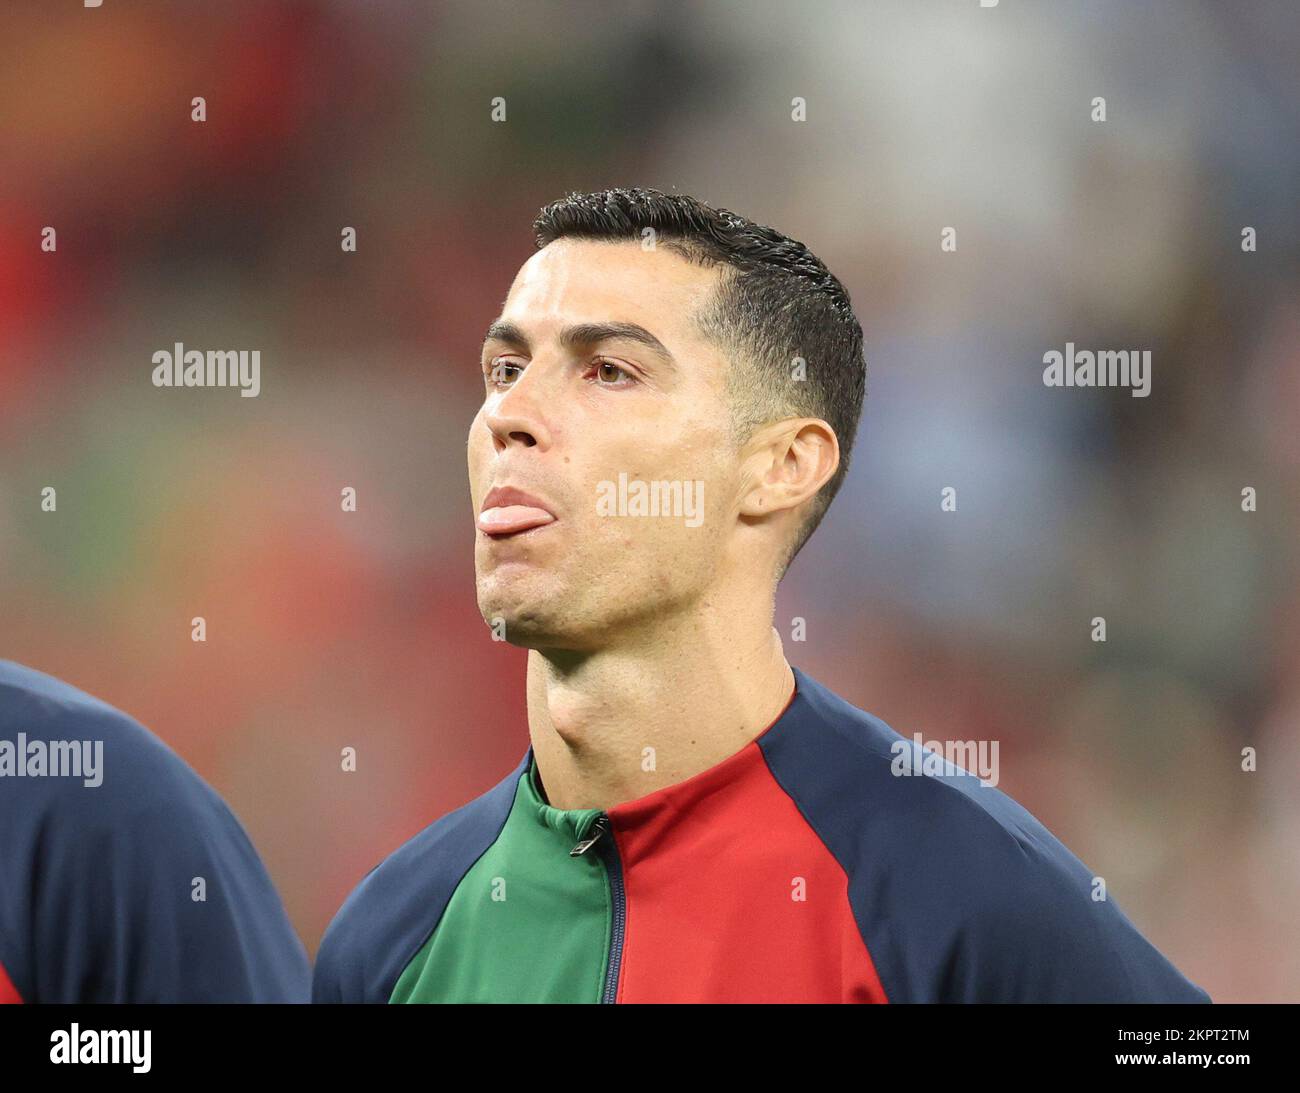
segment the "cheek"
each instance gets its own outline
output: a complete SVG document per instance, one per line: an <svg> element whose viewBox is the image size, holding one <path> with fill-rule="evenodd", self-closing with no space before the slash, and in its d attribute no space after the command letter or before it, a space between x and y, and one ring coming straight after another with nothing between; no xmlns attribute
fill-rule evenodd
<svg viewBox="0 0 1300 1093"><path fill-rule="evenodd" d="M484 410L480 408L471 423L468 432L468 445L471 451L482 446L487 437L488 431L483 419Z"/></svg>
<svg viewBox="0 0 1300 1093"><path fill-rule="evenodd" d="M732 449L729 434L720 435L713 425L702 425L684 434L678 446L664 454L662 465L666 470L665 478L691 484L711 524L731 508L736 487L736 455Z"/></svg>
<svg viewBox="0 0 1300 1093"><path fill-rule="evenodd" d="M467 461L472 492L479 487L481 476L490 448L486 427L481 423L481 412L475 418L469 429L467 444Z"/></svg>
<svg viewBox="0 0 1300 1093"><path fill-rule="evenodd" d="M724 520L734 497L735 458L730 447L730 433L720 431L716 422L699 419L641 419L626 417L613 428L608 421L589 421L569 435L570 443L557 446L563 465L561 474L572 489L577 525L585 529L581 538L598 544L609 558L612 552L628 550L643 554L663 550L671 553L674 541L693 551L705 527L684 527L682 521L658 517L604 516L597 513L598 499L616 489L621 473L630 481L689 483L697 492L702 481L704 519L712 528ZM693 538L682 543L684 534Z"/></svg>

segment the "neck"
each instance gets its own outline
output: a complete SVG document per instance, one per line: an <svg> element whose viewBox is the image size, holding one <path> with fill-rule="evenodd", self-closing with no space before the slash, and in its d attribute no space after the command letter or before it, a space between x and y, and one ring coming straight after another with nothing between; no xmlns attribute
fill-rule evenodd
<svg viewBox="0 0 1300 1093"><path fill-rule="evenodd" d="M783 711L794 689L794 677L772 622L772 603L747 617L726 610L671 619L622 644L581 655L532 649L528 660L527 694L530 737L547 799L560 809L608 808L684 780L730 757L767 728Z"/></svg>

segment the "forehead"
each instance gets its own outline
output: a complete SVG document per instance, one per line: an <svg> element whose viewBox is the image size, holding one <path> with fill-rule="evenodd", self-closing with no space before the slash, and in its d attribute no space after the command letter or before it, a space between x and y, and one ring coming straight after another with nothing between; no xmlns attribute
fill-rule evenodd
<svg viewBox="0 0 1300 1093"><path fill-rule="evenodd" d="M644 326L672 348L671 342L698 344L702 339L691 318L709 300L722 275L721 267L706 268L691 263L664 247L645 250L639 243L565 239L554 241L528 259L517 273L503 308L502 317L528 324L539 336L547 333L538 327L586 322L625 321Z"/></svg>

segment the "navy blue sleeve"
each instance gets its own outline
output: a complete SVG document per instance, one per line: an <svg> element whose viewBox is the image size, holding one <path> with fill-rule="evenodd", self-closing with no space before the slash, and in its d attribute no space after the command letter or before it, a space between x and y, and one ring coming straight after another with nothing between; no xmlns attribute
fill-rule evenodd
<svg viewBox="0 0 1300 1093"><path fill-rule="evenodd" d="M158 738L121 712L55 679L0 660L0 962L23 1001L41 1003L307 1002L310 972L304 948L289 923L281 901L243 827L215 791Z"/></svg>
<svg viewBox="0 0 1300 1093"><path fill-rule="evenodd" d="M962 773L963 791L942 790L955 799L930 805L953 810L950 829L928 847L936 874L910 883L914 898L945 899L952 910L943 930L932 938L939 961L933 988L945 1002L1210 1003L1209 995L1182 975L1166 957L1142 935L1091 871L1036 819L1011 798ZM964 794L988 799L972 806Z"/></svg>
<svg viewBox="0 0 1300 1093"><path fill-rule="evenodd" d="M760 744L774 776L845 870L855 919L890 1002L969 1002L1210 1003L1210 995L1189 980L1137 930L1110 896L1095 900L1093 874L1046 827L1009 796L947 763L944 773L899 776L898 769L925 771L920 746L796 670L799 691L791 708L792 730ZM893 762L902 754L911 755L906 765Z"/></svg>

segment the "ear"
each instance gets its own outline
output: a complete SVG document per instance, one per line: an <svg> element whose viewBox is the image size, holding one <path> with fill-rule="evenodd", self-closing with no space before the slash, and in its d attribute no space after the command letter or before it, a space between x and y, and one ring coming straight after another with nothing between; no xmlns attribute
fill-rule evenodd
<svg viewBox="0 0 1300 1093"><path fill-rule="evenodd" d="M832 428L820 418L787 419L759 430L746 446L744 477L745 486L740 501L739 514L748 517L759 517L797 509L816 494L838 469L840 456L837 438Z"/></svg>

